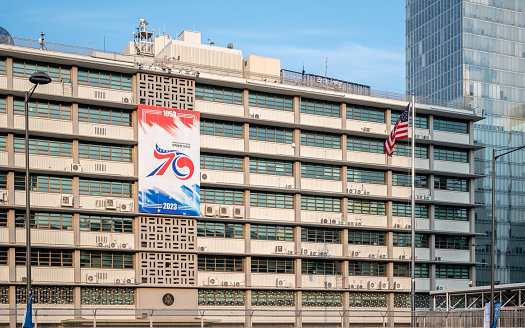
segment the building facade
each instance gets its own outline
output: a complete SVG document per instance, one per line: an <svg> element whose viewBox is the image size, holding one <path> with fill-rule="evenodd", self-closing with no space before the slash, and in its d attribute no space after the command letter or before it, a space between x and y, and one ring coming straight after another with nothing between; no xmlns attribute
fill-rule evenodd
<svg viewBox="0 0 525 328"><path fill-rule="evenodd" d="M490 283L491 222L492 164L492 149L503 150L524 145L525 79L525 3L521 1L505 1L471 0L439 1L407 0L406 5L406 58L407 92L446 101L468 104L479 114L486 117L482 122L474 125L475 142L487 147L475 153L476 173L489 176L476 182L476 203L487 207L476 210L476 231L488 235L477 240L476 259L483 264L477 267L477 282L482 285ZM501 158L497 161L496 208L496 247L495 280L504 283L517 283L525 281L525 264L522 243L525 237L524 202L525 179L523 171L524 152L517 152Z"/></svg>
<svg viewBox="0 0 525 328"><path fill-rule="evenodd" d="M311 311L406 310L410 307L410 160L411 146L400 140L392 157L385 156L383 144L407 102L374 96L369 87L328 79L295 79L281 71L278 59L249 56L243 59L240 50L200 44L200 33L185 31L176 40L164 35L128 44L120 54L77 48L58 48L48 42L46 49L36 49L26 40L14 38L12 44L0 44L0 191L0 308L25 308L25 229L24 150L24 92L31 87L28 77L36 70L48 71L54 82L38 87L29 105L30 137L32 255L35 308L64 308L76 311L40 317L40 323L89 318L91 309L129 311L140 318L150 309L165 310L190 309L191 320L202 310L223 309L212 321L251 325L263 322L294 326L323 323L341 326L341 317L303 317L291 314ZM465 287L476 276L472 243L474 239L474 153L473 124L481 118L472 111L416 104L416 199L416 266L417 308L428 308L428 290ZM201 217L138 214L137 104L200 111ZM287 318L223 315L229 310L258 310L289 311ZM1 324L12 327L23 318L20 310L17 317L11 312L0 313ZM351 320L373 323L375 319L362 317Z"/></svg>

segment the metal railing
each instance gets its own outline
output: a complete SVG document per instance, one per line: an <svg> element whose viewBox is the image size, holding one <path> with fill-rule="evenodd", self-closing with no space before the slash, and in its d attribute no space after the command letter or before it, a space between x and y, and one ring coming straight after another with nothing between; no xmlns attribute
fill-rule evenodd
<svg viewBox="0 0 525 328"><path fill-rule="evenodd" d="M337 92L406 102L410 102L411 96L404 94L374 90L356 83L354 87L329 83L319 82L315 80L306 80L299 76L291 74L282 74L290 71L282 69L280 75L270 75L248 72L241 70L230 69L216 66L197 64L179 61L174 58L160 61L153 58L141 55L133 55L137 63L143 62L146 67L151 67L147 62L153 61L155 66L160 69L183 70L187 72L196 72L213 74L223 76L230 76L268 83L275 83L307 87L320 90ZM119 52L103 50L87 47L68 45L46 41L41 44L38 40L34 40L9 36L5 36L2 40L3 44L11 45L35 49L39 49L81 55L96 57L100 53L113 55L115 60L118 60L116 56L120 54ZM447 101L424 97L416 97L416 103L465 110L473 112L471 105L455 101Z"/></svg>

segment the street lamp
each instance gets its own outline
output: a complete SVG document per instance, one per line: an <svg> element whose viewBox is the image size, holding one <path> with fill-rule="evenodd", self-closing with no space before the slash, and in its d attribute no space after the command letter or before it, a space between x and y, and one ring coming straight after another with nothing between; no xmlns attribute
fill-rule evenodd
<svg viewBox="0 0 525 328"><path fill-rule="evenodd" d="M494 296L495 279L494 275L495 261L495 213L495 188L496 166L496 161L498 158L516 151L525 148L525 146L519 146L521 147L510 148L510 150L496 156L496 149L493 149L492 164L492 215L491 246L492 244L491 251L491 291L490 302L491 306L490 313L490 327L493 328L495 321L494 315L495 311Z"/></svg>
<svg viewBox="0 0 525 328"><path fill-rule="evenodd" d="M25 178L26 204L25 225L26 223L26 272L27 286L26 291L27 295L26 302L28 306L31 295L31 242L30 211L30 182L29 159L29 116L28 103L32 96L36 88L39 84L44 85L50 83L52 80L50 76L46 73L41 71L36 71L29 77L29 81L35 85L30 90L25 92L25 103L24 101L25 109L25 163L26 167Z"/></svg>

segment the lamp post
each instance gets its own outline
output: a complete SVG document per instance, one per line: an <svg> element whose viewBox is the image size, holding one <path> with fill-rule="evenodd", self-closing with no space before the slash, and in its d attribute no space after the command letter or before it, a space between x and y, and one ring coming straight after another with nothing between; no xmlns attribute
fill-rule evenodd
<svg viewBox="0 0 525 328"><path fill-rule="evenodd" d="M50 76L46 73L41 71L36 71L29 77L29 81L35 85L30 90L25 92L25 103L24 101L25 109L25 163L26 167L25 178L26 204L25 225L26 223L26 272L27 286L26 291L27 295L26 302L28 306L31 295L31 242L30 211L30 181L29 158L29 116L28 103L36 88L40 84L44 85L50 83L52 80Z"/></svg>
<svg viewBox="0 0 525 328"><path fill-rule="evenodd" d="M492 328L495 323L494 317L495 309L494 299L495 279L494 275L495 263L495 205L495 188L496 166L496 161L498 158L516 151L525 148L525 146L519 146L521 147L510 148L510 150L496 156L496 149L493 149L492 164L492 218L491 241L491 274L490 297L490 327Z"/></svg>

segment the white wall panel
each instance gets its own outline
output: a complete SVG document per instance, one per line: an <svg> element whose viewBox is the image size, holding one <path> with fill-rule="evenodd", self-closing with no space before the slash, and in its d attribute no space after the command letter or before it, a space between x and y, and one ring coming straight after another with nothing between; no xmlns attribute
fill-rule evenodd
<svg viewBox="0 0 525 328"><path fill-rule="evenodd" d="M351 213L348 213L347 220L348 218L348 225L352 226L352 221L355 225L360 226L376 226L385 227L387 224L387 218L386 216L376 215L371 215Z"/></svg>
<svg viewBox="0 0 525 328"><path fill-rule="evenodd" d="M56 282L73 283L74 281L74 268L70 267L40 267L33 265L31 273L33 282L41 282L58 283ZM26 266L16 266L16 279L18 282L22 282L22 277L26 277Z"/></svg>
<svg viewBox="0 0 525 328"><path fill-rule="evenodd" d="M342 192L342 181L328 180L323 179L301 178L301 189L306 190L313 190L337 192Z"/></svg>
<svg viewBox="0 0 525 328"><path fill-rule="evenodd" d="M469 174L470 172L470 165L469 163L465 163L453 162L449 161L435 160L434 163L434 169L438 171L441 171L455 173Z"/></svg>
<svg viewBox="0 0 525 328"><path fill-rule="evenodd" d="M349 194L364 195L383 196L387 196L387 185L373 184L365 183L347 182L347 191Z"/></svg>
<svg viewBox="0 0 525 328"><path fill-rule="evenodd" d="M320 223L322 219L326 219L330 220L334 219L338 220L342 220L342 213L340 212L332 212L316 211L312 211L302 210L301 213L301 222ZM330 227L330 223L325 226Z"/></svg>
<svg viewBox="0 0 525 328"><path fill-rule="evenodd" d="M250 117L255 118L259 115L258 119L265 120L275 121L279 122L294 123L294 114L292 111L288 111L268 109L255 107L249 107L249 111Z"/></svg>
<svg viewBox="0 0 525 328"><path fill-rule="evenodd" d="M301 146L301 156L305 157L316 158L329 159L338 160L342 160L342 151L337 149L333 149L321 147L303 146L305 145Z"/></svg>
<svg viewBox="0 0 525 328"><path fill-rule="evenodd" d="M0 228L0 243L8 243L9 241L9 228L5 227L1 227L3 228Z"/></svg>
<svg viewBox="0 0 525 328"><path fill-rule="evenodd" d="M288 176L284 176L264 174L260 174L252 173L250 176L250 185L257 186L265 186L279 188L295 188L294 182L295 182L294 177Z"/></svg>
<svg viewBox="0 0 525 328"><path fill-rule="evenodd" d="M37 92L39 93L57 95L64 95L64 88L63 83L59 82L53 82L43 85L39 85ZM30 89L34 86L29 80L28 78L13 77L13 89L24 92Z"/></svg>
<svg viewBox="0 0 525 328"><path fill-rule="evenodd" d="M469 192L452 191L444 190L434 190L434 199L437 201L455 202L462 203L469 203L470 197L470 196Z"/></svg>
<svg viewBox="0 0 525 328"><path fill-rule="evenodd" d="M70 245L74 245L74 231L62 230L36 229L31 229L31 243L35 245ZM25 243L26 239L26 232L25 228L16 228L16 243Z"/></svg>
<svg viewBox="0 0 525 328"><path fill-rule="evenodd" d="M0 165L7 166L8 164L8 152L0 151Z"/></svg>
<svg viewBox="0 0 525 328"><path fill-rule="evenodd" d="M302 288L325 288L325 283L332 283L334 289L337 285L337 284L341 285L342 277L334 275L311 274L304 274L301 276L302 284ZM328 292L331 288L326 288Z"/></svg>
<svg viewBox="0 0 525 328"><path fill-rule="evenodd" d="M411 193L411 188L409 187L396 186L392 186L392 196L395 197L405 198L410 199ZM430 196L430 190L425 188L416 188L416 199L420 198L425 199L425 197Z"/></svg>
<svg viewBox="0 0 525 328"><path fill-rule="evenodd" d="M3 282L8 282L9 280L9 266L0 266L0 281Z"/></svg>
<svg viewBox="0 0 525 328"><path fill-rule="evenodd" d="M125 98L133 100L133 92L113 89L107 88L95 87L91 86L79 85L78 88L78 97L80 98L97 99L116 102L125 103L123 99Z"/></svg>
<svg viewBox="0 0 525 328"><path fill-rule="evenodd" d="M123 162L100 160L84 159L80 158L79 162L82 166L82 170L87 173L106 174L118 175L129 176L134 176L135 170L134 172L135 165L131 162Z"/></svg>
<svg viewBox="0 0 525 328"><path fill-rule="evenodd" d="M411 157L407 156L399 156L395 155L395 151L392 157L392 166L396 166L400 167L409 168L411 167ZM429 169L429 159L425 159L417 158L415 160L415 164L416 168L423 169Z"/></svg>
<svg viewBox="0 0 525 328"><path fill-rule="evenodd" d="M277 280L285 280L284 287L295 287L295 274L276 274L256 273L252 273L251 278L251 283L252 287L277 287Z"/></svg>
<svg viewBox="0 0 525 328"><path fill-rule="evenodd" d="M72 157L46 156L38 155L30 155L29 158L30 164L30 168L37 169L51 170L60 171L71 171L71 164L74 162ZM15 166L25 167L25 153L15 153L14 157L15 161Z"/></svg>
<svg viewBox="0 0 525 328"><path fill-rule="evenodd" d="M353 120L347 119L346 122L346 129L348 130L362 132L368 132L376 134L382 134L386 135L387 134L386 125L385 123L380 123L363 121L359 120Z"/></svg>
<svg viewBox="0 0 525 328"><path fill-rule="evenodd" d="M5 89L7 89L7 76L0 76L0 88Z"/></svg>
<svg viewBox="0 0 525 328"><path fill-rule="evenodd" d="M436 287L443 287L443 289L464 289L468 288L469 279L454 279L436 278L435 285L436 283Z"/></svg>
<svg viewBox="0 0 525 328"><path fill-rule="evenodd" d="M268 155L290 155L290 156L294 155L295 150L292 144L286 144L274 142L270 142L254 140L249 140L249 146L250 152L261 153Z"/></svg>
<svg viewBox="0 0 525 328"><path fill-rule="evenodd" d="M348 253L350 258L355 259L363 258L370 259L371 254L375 255L379 254L380 255L387 255L388 250L387 246L383 246L363 245L349 244L348 247ZM351 253L354 252L359 252L358 256L354 256L356 255Z"/></svg>
<svg viewBox="0 0 525 328"><path fill-rule="evenodd" d="M7 127L7 114L0 113L0 127L5 127L3 128Z"/></svg>
<svg viewBox="0 0 525 328"><path fill-rule="evenodd" d="M120 213L119 206L124 203L128 204L131 203L132 212L136 210L133 198L110 197L98 196L93 196L81 195L79 202L79 207L84 209L88 209L105 210L106 198L116 198L117 208L116 210L108 210L108 215L111 215L111 213L117 214Z"/></svg>
<svg viewBox="0 0 525 328"><path fill-rule="evenodd" d="M470 261L470 251L468 250L464 250L444 249L440 249L436 248L435 252L435 256L438 257L442 257L442 260L447 261L459 261L466 262Z"/></svg>
<svg viewBox="0 0 525 328"><path fill-rule="evenodd" d="M295 243L291 241L277 241L261 240L257 240L251 239L251 254L276 254L276 246L283 246L283 253L286 254L290 251L295 251Z"/></svg>
<svg viewBox="0 0 525 328"><path fill-rule="evenodd" d="M293 209L280 209L276 208L254 207L252 206L250 209L250 218L257 219L265 219L281 221L295 221L295 213Z"/></svg>
<svg viewBox="0 0 525 328"><path fill-rule="evenodd" d="M31 191L30 194L31 199L30 201L32 206L53 207L61 207L62 194L49 193L45 193L41 192ZM15 205L25 205L25 191L15 191Z"/></svg>
<svg viewBox="0 0 525 328"><path fill-rule="evenodd" d="M72 134L73 132L73 123L67 120L53 119L37 117L29 117L29 123L30 131L38 131L54 133L58 132ZM22 115L14 115L14 127L20 129L25 129L25 117Z"/></svg>
<svg viewBox="0 0 525 328"><path fill-rule="evenodd" d="M245 239L221 238L215 238L197 237L197 247L203 247L201 246L207 247L207 252L216 252L239 253L245 253Z"/></svg>
<svg viewBox="0 0 525 328"><path fill-rule="evenodd" d="M123 248L121 244L129 244L129 248L134 248L135 240L135 234L127 233L118 233L102 232L80 231L80 238L79 245L81 246L98 247L98 242L105 242L109 248L110 243L118 243L119 248ZM118 250L116 249L107 248L110 251ZM105 248L101 247L101 251L105 251Z"/></svg>
<svg viewBox="0 0 525 328"><path fill-rule="evenodd" d="M134 140L134 132L133 127L104 124L93 123L79 122L79 135L89 136L94 137L109 138L113 139Z"/></svg>
<svg viewBox="0 0 525 328"><path fill-rule="evenodd" d="M244 173L240 172L224 171L218 170L214 170L200 169L201 177L201 182L223 183L238 184L244 184ZM206 175L206 179L202 179L204 174Z"/></svg>
<svg viewBox="0 0 525 328"><path fill-rule="evenodd" d="M441 131L438 130L434 130L434 134L433 136L434 140L439 141L445 142L456 143L469 144L469 134L458 133Z"/></svg>
<svg viewBox="0 0 525 328"><path fill-rule="evenodd" d="M435 219L435 230L448 231L469 232L469 229L470 225L469 221L444 220Z"/></svg>
<svg viewBox="0 0 525 328"><path fill-rule="evenodd" d="M240 282L244 287L245 283L245 274L241 272L235 272L237 273L230 272L202 271L198 271L196 282L201 286L211 286L209 283L209 279L210 277L214 278L218 278L219 284L213 286L222 286L224 281L230 283Z"/></svg>
<svg viewBox="0 0 525 328"><path fill-rule="evenodd" d="M235 116L241 117L244 116L244 106L240 105L229 104L209 101L195 100L195 109L200 112L205 113L217 114Z"/></svg>
<svg viewBox="0 0 525 328"><path fill-rule="evenodd" d="M347 151L347 160L350 162L362 163L379 164L386 164L386 155L384 154L371 153L367 152L353 151Z"/></svg>
<svg viewBox="0 0 525 328"><path fill-rule="evenodd" d="M201 135L200 140L201 148L210 148L228 150L240 151L244 151L244 140L240 138L236 138L224 137L205 135Z"/></svg>
<svg viewBox="0 0 525 328"><path fill-rule="evenodd" d="M328 257L318 255L314 256L311 256L312 259L329 259L330 256L336 256L341 257L342 255L342 244L328 243L301 242L301 247L304 249L310 249L310 251L315 252L328 252Z"/></svg>
<svg viewBox="0 0 525 328"><path fill-rule="evenodd" d="M86 283L88 275L98 274L98 283L109 284L113 284L118 279L135 278L135 269L120 269L98 268L81 268L81 282ZM121 287L132 287L135 285L125 284ZM91 285L95 286L98 284L93 284Z"/></svg>
<svg viewBox="0 0 525 328"><path fill-rule="evenodd" d="M331 117L326 116L301 113L300 118L300 123L308 125L325 127L330 128L342 128L342 120L341 118Z"/></svg>

